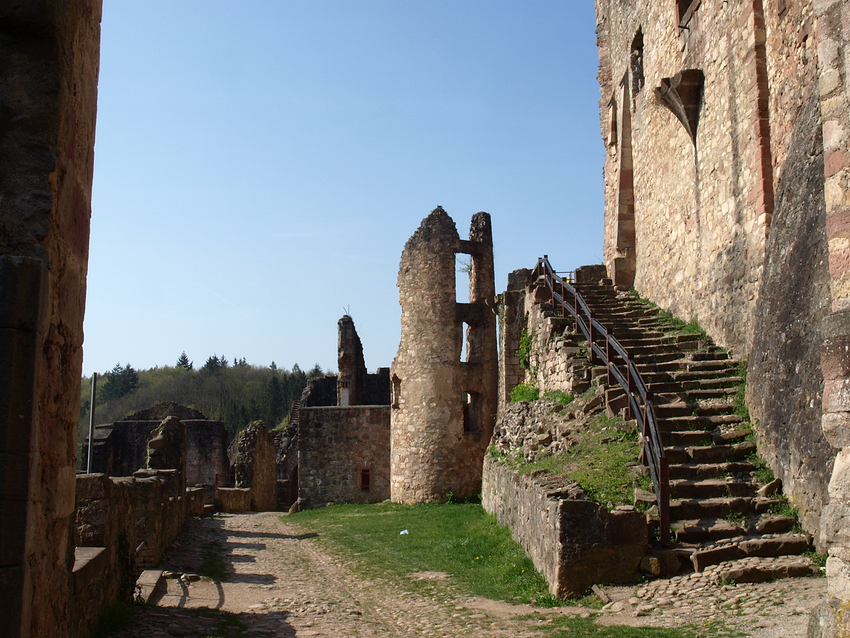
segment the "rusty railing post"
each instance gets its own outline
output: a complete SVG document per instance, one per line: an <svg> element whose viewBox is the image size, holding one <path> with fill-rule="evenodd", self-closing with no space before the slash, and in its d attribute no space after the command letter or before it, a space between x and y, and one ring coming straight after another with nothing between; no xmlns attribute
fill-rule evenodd
<svg viewBox="0 0 850 638"><path fill-rule="evenodd" d="M667 457L662 456L660 459L659 486L659 508L660 540L662 545L667 546L670 542L670 505L669 482L669 461Z"/></svg>

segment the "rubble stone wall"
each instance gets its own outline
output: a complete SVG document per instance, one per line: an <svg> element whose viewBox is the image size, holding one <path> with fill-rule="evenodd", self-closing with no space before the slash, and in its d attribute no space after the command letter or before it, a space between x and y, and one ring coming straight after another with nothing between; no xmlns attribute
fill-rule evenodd
<svg viewBox="0 0 850 638"><path fill-rule="evenodd" d="M380 502L390 498L390 406L302 407L299 420L298 447L299 468L298 473L299 489L298 496L306 507L320 506L326 503L367 503Z"/></svg>
<svg viewBox="0 0 850 638"><path fill-rule="evenodd" d="M820 515L828 499L828 484L836 451L827 441L820 426L824 383L820 367L821 323L830 310L831 301L823 183L823 152L818 94L812 91L805 109L797 117L795 133L781 170L775 201L775 211L768 239L763 279L755 315L754 342L748 368L748 402L757 430L760 453L783 483L783 491L798 510L804 529L815 535L820 527ZM816 538L816 543L823 552L825 548Z"/></svg>

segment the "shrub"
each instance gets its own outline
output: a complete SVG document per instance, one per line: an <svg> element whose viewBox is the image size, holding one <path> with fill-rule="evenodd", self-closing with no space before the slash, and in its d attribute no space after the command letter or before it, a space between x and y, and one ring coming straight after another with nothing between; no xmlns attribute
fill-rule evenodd
<svg viewBox="0 0 850 638"><path fill-rule="evenodd" d="M520 383L511 390L510 398L512 403L523 401L534 401L539 399L540 393L538 387L525 383Z"/></svg>

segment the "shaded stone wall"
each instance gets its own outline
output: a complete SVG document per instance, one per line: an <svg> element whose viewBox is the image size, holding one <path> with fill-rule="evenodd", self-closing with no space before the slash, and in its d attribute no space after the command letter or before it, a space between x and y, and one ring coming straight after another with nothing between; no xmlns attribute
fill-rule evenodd
<svg viewBox="0 0 850 638"><path fill-rule="evenodd" d="M449 491L461 499L477 494L480 488L482 459L495 421L498 381L495 318L492 308L495 296L490 221L486 212L473 216L469 241L461 241L454 223L442 208L437 207L423 222L406 244L402 255L398 280L401 307L401 339L397 356L391 368L392 398L392 500L399 502L441 501ZM459 252L471 254L470 303L456 303L455 255ZM467 359L461 362L464 325L468 326L466 335Z"/></svg>
<svg viewBox="0 0 850 638"><path fill-rule="evenodd" d="M94 434L94 444L93 471L105 473L112 476L127 476L139 469L145 467L147 446L151 434L167 416L176 416L186 428L185 463L186 485L223 485L229 475L227 451L228 445L228 436L223 422L209 420L202 412L174 403L164 403L153 406L114 423L96 426ZM83 467L85 467L88 446L86 441L83 447Z"/></svg>
<svg viewBox="0 0 850 638"><path fill-rule="evenodd" d="M748 371L749 405L757 426L760 453L783 483L784 492L798 509L804 528L813 534L819 529L821 511L828 500L827 489L836 450L824 438L820 425L824 381L820 369L821 321L829 312L831 301L823 185L823 153L818 95L812 92L805 110L797 117L796 134L789 144L785 163L781 168L774 215L767 246L763 280L755 315L754 341Z"/></svg>
<svg viewBox="0 0 850 638"><path fill-rule="evenodd" d="M557 478L522 475L489 457L484 460L482 499L485 510L495 515L500 523L509 528L514 539L521 544L537 568L545 577L553 595L565 598L584 596L593 584L636 582L640 577L639 566L648 546L647 528L644 516L630 507L608 512L605 507L588 500L579 486Z"/></svg>
<svg viewBox="0 0 850 638"><path fill-rule="evenodd" d="M134 477L109 477L103 474L88 474L76 475L76 559L73 575L74 601L68 623L71 632L63 635L88 637L95 626L105 605L112 600L132 601L136 579L143 569L156 565L189 517L203 513L203 491L199 489L184 490L175 471L141 471Z"/></svg>
<svg viewBox="0 0 850 638"><path fill-rule="evenodd" d="M251 488L251 509L255 511L269 511L277 509L277 492L276 449L273 436L262 421L255 421L250 423L240 432L236 446L237 452L234 462L236 488Z"/></svg>
<svg viewBox="0 0 850 638"><path fill-rule="evenodd" d="M0 597L3 601L3 632L9 636L66 635L73 552L75 433L79 406L84 310L98 70L101 4L99 0L46 0L34 3L6 3L0 13L0 58L3 62L0 78L0 363L0 507Z"/></svg>
<svg viewBox="0 0 850 638"><path fill-rule="evenodd" d="M318 506L328 503L369 503L383 501L390 497L390 406L302 407L299 420L298 447L299 469L299 497L305 507Z"/></svg>
<svg viewBox="0 0 850 638"><path fill-rule="evenodd" d="M501 296L499 307L499 350L501 354L499 361L499 385L498 390L499 410L510 401L510 392L519 383L525 381L525 371L521 366L518 351L520 346L523 328L526 328L525 305L525 291L531 279L531 269L519 269L509 274L507 288Z"/></svg>

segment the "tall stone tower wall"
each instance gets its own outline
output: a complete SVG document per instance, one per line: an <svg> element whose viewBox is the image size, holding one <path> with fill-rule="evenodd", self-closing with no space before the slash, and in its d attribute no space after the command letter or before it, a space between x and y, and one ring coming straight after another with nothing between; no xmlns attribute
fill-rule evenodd
<svg viewBox="0 0 850 638"><path fill-rule="evenodd" d="M497 361L495 316L486 304L495 296L490 220L486 212L474 216L469 240L461 241L454 223L442 208L437 207L424 221L407 243L402 254L398 283L402 310L401 343L391 370L392 394L391 436L391 498L397 502L427 502L443 500L448 492L459 498L471 497L480 490L483 455L491 435L496 413ZM456 256L459 251L472 256L470 276L470 303L458 304L456 300ZM467 327L467 360L461 362L465 323Z"/></svg>
<svg viewBox="0 0 850 638"><path fill-rule="evenodd" d="M101 0L42 0L38 2L5 2L0 10L0 212L0 479L0 612L3 636L69 636L70 578L74 557L75 432L79 406L84 314L99 56Z"/></svg>

